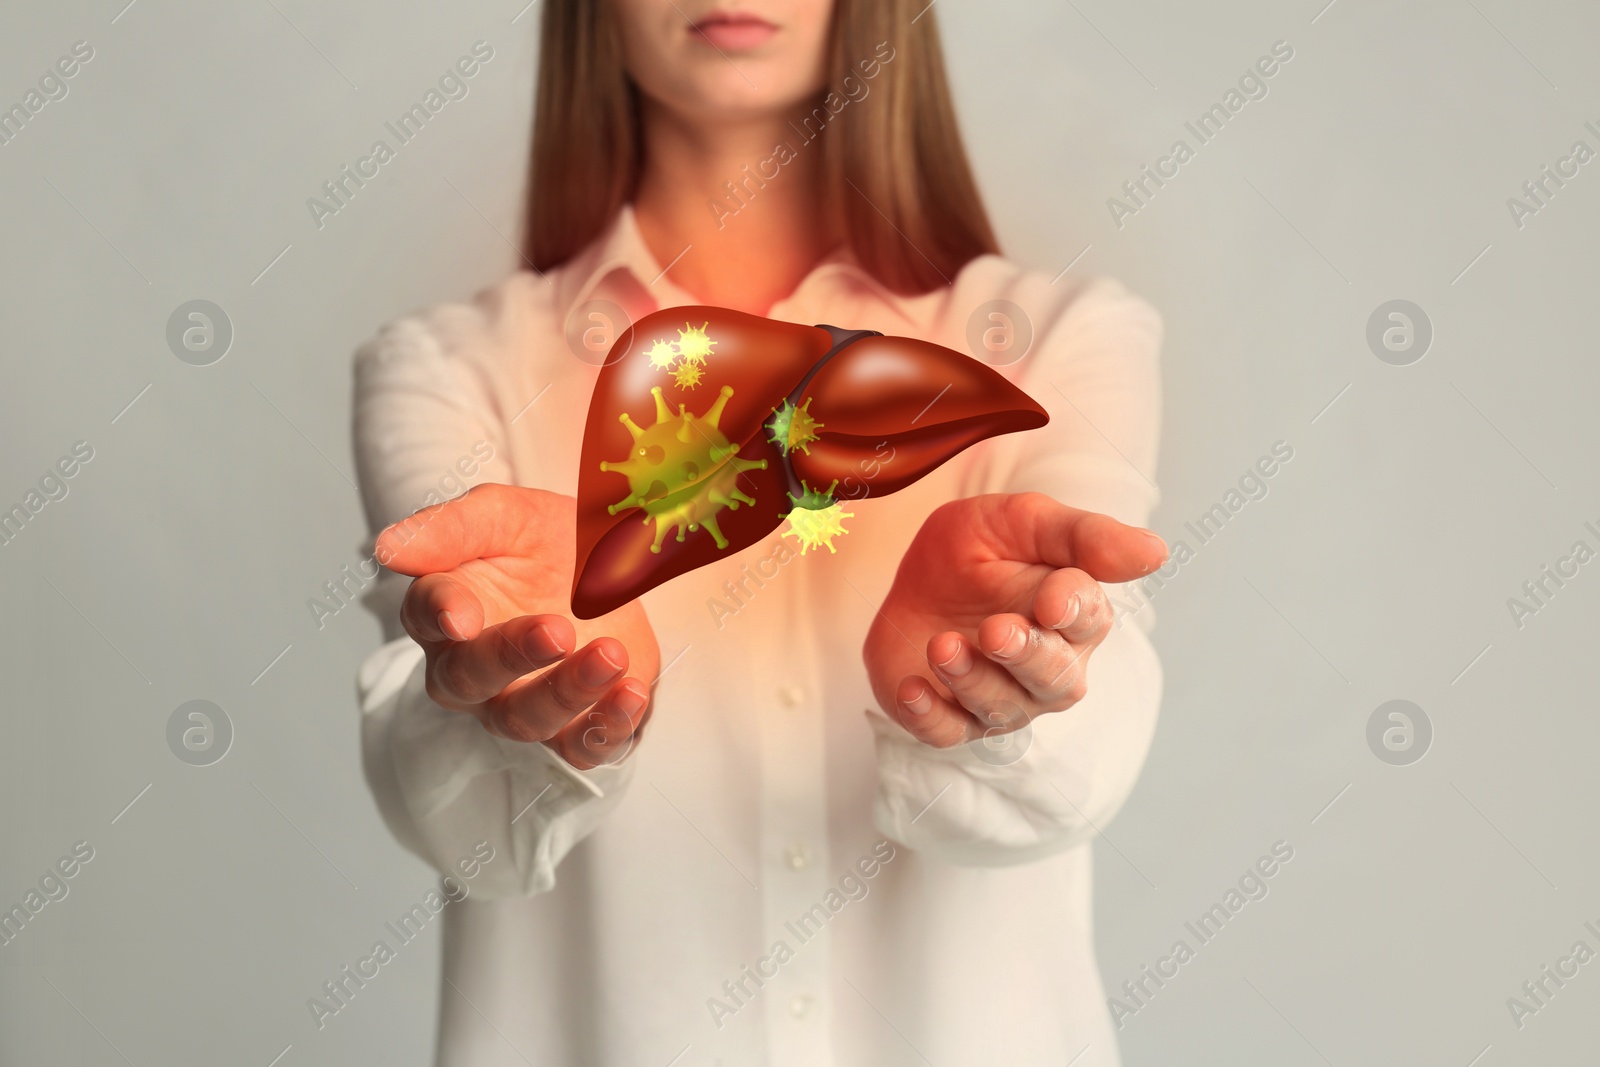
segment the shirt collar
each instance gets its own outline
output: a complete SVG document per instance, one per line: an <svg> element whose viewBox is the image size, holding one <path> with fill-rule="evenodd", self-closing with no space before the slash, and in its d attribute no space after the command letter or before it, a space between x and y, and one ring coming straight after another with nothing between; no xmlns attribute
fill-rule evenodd
<svg viewBox="0 0 1600 1067"><path fill-rule="evenodd" d="M561 304L569 312L590 300L608 300L619 304L633 321L660 308L696 302L692 295L673 284L642 238L631 203L622 206L606 231L558 271L555 280ZM841 243L812 269L789 296L778 302L780 307L831 283L867 292L909 324L916 323L905 304L915 298L894 293L862 267L847 244Z"/></svg>
<svg viewBox="0 0 1600 1067"><path fill-rule="evenodd" d="M631 205L624 204L605 232L558 271L557 290L561 304L569 310L592 299L615 299L620 296L635 304L645 301L652 306L626 309L634 317L668 304L648 292L654 285L671 285L640 235Z"/></svg>

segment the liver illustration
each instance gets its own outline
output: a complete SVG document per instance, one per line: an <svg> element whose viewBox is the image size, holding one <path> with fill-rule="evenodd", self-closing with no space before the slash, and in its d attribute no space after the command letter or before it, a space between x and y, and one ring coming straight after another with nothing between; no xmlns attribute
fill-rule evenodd
<svg viewBox="0 0 1600 1067"><path fill-rule="evenodd" d="M860 471L885 441L894 449L894 462L883 465L872 481L872 495L886 495L913 483L966 448L990 436L1041 427L1049 418L1037 403L980 360L925 341L828 326L804 326L709 306L680 306L651 313L618 338L596 383L586 422L579 477L573 611L578 618L596 618L669 580L761 541L801 503L808 508L826 507L830 486Z"/></svg>

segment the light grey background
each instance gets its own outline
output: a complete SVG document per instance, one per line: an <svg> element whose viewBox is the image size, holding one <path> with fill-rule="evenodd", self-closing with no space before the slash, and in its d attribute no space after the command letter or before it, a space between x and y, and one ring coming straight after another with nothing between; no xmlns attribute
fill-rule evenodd
<svg viewBox="0 0 1600 1067"><path fill-rule="evenodd" d="M1600 122L1599 11L1581 2L1253 3L938 3L970 150L1008 252L1034 266L1118 275L1163 310L1168 328L1160 532L1196 552L1154 600L1167 683L1162 723L1141 784L1098 848L1098 948L1108 987L1139 975L1279 839L1295 858L1122 1029L1127 1063L1535 1065L1592 1059L1600 1027L1600 963L1590 963L1519 1031L1505 1001L1600 923L1592 666L1600 563L1590 563L1519 629L1505 603L1596 524L1594 294L1600 163L1590 164L1519 230L1505 200ZM0 1063L424 1064L430 1060L439 945L431 930L319 1033L304 1004L433 881L386 833L360 779L352 675L378 627L355 607L317 627L305 602L362 554L348 438L349 352L382 322L419 305L461 298L510 270L530 109L537 8L505 3L107 0L7 6L0 14L0 102L9 107L78 39L96 56L0 155L0 315L6 347L0 402L0 507L10 507L79 439L95 457L0 555L4 731L0 738L0 906L8 908L80 839L96 856L0 956ZM496 49L482 74L320 231L304 203L479 38ZM1281 39L1295 57L1149 204L1117 228L1106 203ZM164 342L168 314L196 297L223 306L236 330L230 353L209 368L180 363ZM230 753L211 767L185 766L166 748L167 717L193 698L221 704L236 731ZM1369 313L1394 298L1414 300L1433 320L1433 348L1411 367L1380 363L1364 341ZM1368 716L1395 697L1423 707L1435 737L1420 763L1389 766L1366 746ZM1203 548L1185 529L1280 439L1295 457Z"/></svg>

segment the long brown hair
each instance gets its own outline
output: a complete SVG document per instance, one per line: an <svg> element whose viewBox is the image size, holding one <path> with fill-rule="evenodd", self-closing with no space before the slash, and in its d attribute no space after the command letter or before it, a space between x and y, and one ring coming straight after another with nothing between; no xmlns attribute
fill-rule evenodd
<svg viewBox="0 0 1600 1067"><path fill-rule="evenodd" d="M872 82L869 96L832 117L821 140L827 215L864 268L896 293L921 293L952 281L965 262L999 250L963 147L950 94L935 17L923 0L837 0L830 34L827 91L835 91L885 41L894 51ZM524 255L540 272L559 266L602 234L634 192L643 160L636 88L626 74L620 38L607 0L546 0L541 36L539 76L524 232Z"/></svg>

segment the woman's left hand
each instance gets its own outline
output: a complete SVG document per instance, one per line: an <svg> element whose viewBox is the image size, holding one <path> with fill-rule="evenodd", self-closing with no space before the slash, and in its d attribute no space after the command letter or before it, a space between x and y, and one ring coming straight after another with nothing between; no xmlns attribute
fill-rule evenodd
<svg viewBox="0 0 1600 1067"><path fill-rule="evenodd" d="M909 547L864 646L864 660L879 705L921 741L940 748L1022 728L1040 714L1067 710L1084 697L1089 656L1110 631L1113 611L1099 583L1129 581L1150 573L1167 559L1166 545L1154 534L1099 514L1068 507L1040 493L970 497L946 504L930 515Z"/></svg>

